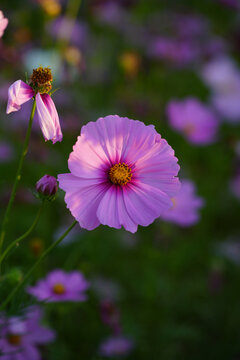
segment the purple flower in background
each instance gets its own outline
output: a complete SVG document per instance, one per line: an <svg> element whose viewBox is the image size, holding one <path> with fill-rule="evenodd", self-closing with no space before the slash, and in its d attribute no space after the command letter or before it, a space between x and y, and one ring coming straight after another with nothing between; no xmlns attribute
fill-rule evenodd
<svg viewBox="0 0 240 360"><path fill-rule="evenodd" d="M197 99L193 98L189 98L179 101L173 100L168 103L167 108L167 114L171 127L184 135L187 140L193 144L202 145L210 144L216 140L219 122L212 110L207 106L202 103Z"/></svg>
<svg viewBox="0 0 240 360"><path fill-rule="evenodd" d="M0 141L0 163L3 163L7 162L12 159L13 155L13 148L8 142L4 141Z"/></svg>
<svg viewBox="0 0 240 360"><path fill-rule="evenodd" d="M5 19L3 13L0 9L0 39L3 35L4 33L4 31L6 28L8 24L8 20L6 17Z"/></svg>
<svg viewBox="0 0 240 360"><path fill-rule="evenodd" d="M129 339L125 337L121 336L117 336L113 337L110 337L102 342L99 349L99 354L102 356L111 357L118 356L120 357L128 355L132 350L133 348L133 342Z"/></svg>
<svg viewBox="0 0 240 360"><path fill-rule="evenodd" d="M80 47L84 46L87 40L88 31L87 30L87 26L84 24L66 17L61 16L51 22L48 27L49 33L52 36L61 40L70 40L71 43L75 45Z"/></svg>
<svg viewBox="0 0 240 360"><path fill-rule="evenodd" d="M89 284L81 272L77 271L73 271L69 273L67 273L60 269L56 269L49 273L45 279L40 279L35 286L27 288L28 293L34 296L41 301L55 302L72 301L76 302L80 301L84 301L88 298L85 293L89 286Z"/></svg>
<svg viewBox="0 0 240 360"><path fill-rule="evenodd" d="M50 68L42 68L41 66L38 68L33 70L30 85L20 80L15 81L9 88L8 95L7 114L17 111L21 108L21 105L25 103L36 95L36 105L40 127L42 131L45 141L52 140L53 144L58 141L62 141L62 134L58 114L53 101L51 97L48 93L51 89L52 77Z"/></svg>
<svg viewBox="0 0 240 360"><path fill-rule="evenodd" d="M155 130L153 125L148 126L138 121L111 115L90 123L82 127L81 133L69 157L68 165L71 173L58 175L59 187L66 192L65 201L72 214L78 221L81 227L91 230L102 224L119 229L123 226L127 231L136 232L138 225L148 226L166 210L172 206L171 197L175 196L179 188L179 181L177 177L179 166L173 150L168 144Z"/></svg>
<svg viewBox="0 0 240 360"><path fill-rule="evenodd" d="M204 203L203 199L197 196L195 186L193 182L189 180L182 180L181 183L181 188L177 196L173 198L173 204L172 208L165 212L162 216L164 220L175 223L183 227L187 227L196 224L199 220L199 210L203 207Z"/></svg>
<svg viewBox="0 0 240 360"><path fill-rule="evenodd" d="M50 199L55 195L58 189L58 186L56 178L53 176L48 175L44 175L41 179L40 178L36 184L36 190L40 196L42 196L43 198L47 198L46 197Z"/></svg>
<svg viewBox="0 0 240 360"><path fill-rule="evenodd" d="M221 116L231 122L239 122L240 120L240 72L235 63L230 58L224 57L220 57L215 59L204 65L201 74L203 81L209 86L212 91L211 102L213 106L219 114Z"/></svg>
<svg viewBox="0 0 240 360"><path fill-rule="evenodd" d="M0 323L0 358L3 360L40 360L40 354L37 346L49 343L53 341L55 337L55 333L51 330L45 327L40 324L43 315L41 309L38 307L33 307L28 309L23 316L6 318L3 314Z"/></svg>

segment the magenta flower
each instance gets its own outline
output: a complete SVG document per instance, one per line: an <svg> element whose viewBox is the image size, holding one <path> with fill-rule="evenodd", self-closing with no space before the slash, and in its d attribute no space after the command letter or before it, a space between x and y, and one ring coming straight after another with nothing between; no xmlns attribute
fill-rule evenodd
<svg viewBox="0 0 240 360"><path fill-rule="evenodd" d="M8 91L8 95L7 114L17 111L21 108L21 105L25 103L36 95L36 105L40 128L41 128L45 141L52 140L53 144L58 141L62 141L62 134L58 114L52 99L48 93L51 89L52 76L49 68L45 68L39 67L38 69L34 69L30 81L30 85L27 84L20 80L15 81L10 87Z"/></svg>
<svg viewBox="0 0 240 360"><path fill-rule="evenodd" d="M182 180L181 183L181 188L177 196L173 198L173 204L172 208L165 212L162 216L164 220L175 223L183 227L187 227L196 224L199 220L199 215L198 211L203 207L204 203L203 199L197 196L195 186L192 181L188 180Z"/></svg>
<svg viewBox="0 0 240 360"><path fill-rule="evenodd" d="M49 273L45 279L40 279L35 286L27 288L27 292L34 296L41 301L55 302L72 301L76 302L81 301L85 301L87 298L85 291L88 289L89 285L82 273L78 271L67 273L60 269L56 269Z"/></svg>
<svg viewBox="0 0 240 360"><path fill-rule="evenodd" d="M6 28L8 24L8 20L6 17L5 19L3 13L0 9L0 39L3 35L4 33L4 31Z"/></svg>
<svg viewBox="0 0 240 360"><path fill-rule="evenodd" d="M172 205L171 197L175 196L179 188L179 181L177 177L179 166L173 150L163 138L157 133L153 125L145 126L142 122L110 115L95 122L91 122L82 127L81 133L69 157L68 165L71 173L58 175L59 187L66 192L65 201L72 214L79 222L81 227L91 230L102 224L119 229L122 225L129 232L136 232L138 225L147 226L151 223Z"/></svg>
<svg viewBox="0 0 240 360"><path fill-rule="evenodd" d="M125 337L121 336L115 336L107 339L101 344L99 350L99 354L103 356L110 357L118 356L120 357L128 355L132 350L133 348L133 342L129 339Z"/></svg>
<svg viewBox="0 0 240 360"><path fill-rule="evenodd" d="M5 318L5 316L1 316L0 329L0 358L3 360L40 360L40 354L37 346L54 341L55 335L53 331L42 326L40 322L43 315L39 307L33 307L28 309L24 315L20 317Z"/></svg>
<svg viewBox="0 0 240 360"><path fill-rule="evenodd" d="M167 108L167 115L169 119L170 124L174 129L183 134L188 141L194 144L200 145L204 145L212 143L216 140L217 132L219 124L218 120L215 115L210 108L203 104L195 98L187 98L187 99L180 101L173 100L168 103Z"/></svg>

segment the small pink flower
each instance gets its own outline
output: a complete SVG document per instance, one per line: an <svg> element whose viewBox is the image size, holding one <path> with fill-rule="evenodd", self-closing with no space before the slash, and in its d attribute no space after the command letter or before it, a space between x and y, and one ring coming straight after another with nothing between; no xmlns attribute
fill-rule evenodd
<svg viewBox="0 0 240 360"><path fill-rule="evenodd" d="M167 108L167 115L169 119L170 124L172 128L179 132L183 134L187 140L193 144L202 145L206 145L211 143L216 140L219 122L213 111L209 107L205 105L195 98L189 98L179 101L173 100L168 103Z"/></svg>
<svg viewBox="0 0 240 360"><path fill-rule="evenodd" d="M88 288L89 284L81 272L77 271L73 271L69 273L67 273L60 269L55 269L47 275L46 279L40 279L35 286L27 288L28 293L36 297L40 301L56 302L75 301L73 302L84 301L87 299L85 292Z"/></svg>
<svg viewBox="0 0 240 360"><path fill-rule="evenodd" d="M192 226L198 222L200 217L199 214L199 210L204 206L204 200L196 195L196 190L195 186L193 182L189 180L182 180L181 183L181 187L179 192L176 197L172 198L173 206L162 215L162 218L167 221L178 224L179 226L186 227Z"/></svg>
<svg viewBox="0 0 240 360"><path fill-rule="evenodd" d="M49 75L50 69L40 67L36 69L31 78L31 86L20 80L15 81L9 88L8 93L8 101L6 113L8 114L12 112L18 111L21 107L21 105L25 103L36 95L36 106L39 122L40 127L42 131L45 141L52 140L53 144L57 142L62 140L62 134L58 114L53 101L48 92L51 88L51 75ZM41 80L43 79L39 75L45 76L46 79L44 83L39 83L39 79Z"/></svg>
<svg viewBox="0 0 240 360"><path fill-rule="evenodd" d="M72 214L78 221L81 227L91 230L102 224L119 229L123 226L127 230L134 233L139 225L146 226L150 224L165 211L172 206L171 197L175 196L179 188L179 181L177 177L179 166L173 150L166 140L161 138L152 125L146 126L143 122L111 115L100 119L95 122L90 122L82 128L81 133L70 155L68 163L71 173L58 175L59 187L66 192L65 201Z"/></svg>
<svg viewBox="0 0 240 360"><path fill-rule="evenodd" d="M6 17L5 19L2 11L0 11L0 38L3 36L4 32L4 31L6 28L8 24L8 20Z"/></svg>

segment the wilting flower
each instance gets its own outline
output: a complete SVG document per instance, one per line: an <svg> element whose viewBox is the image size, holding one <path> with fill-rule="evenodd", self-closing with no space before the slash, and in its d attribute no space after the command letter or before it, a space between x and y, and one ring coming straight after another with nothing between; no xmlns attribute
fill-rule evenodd
<svg viewBox="0 0 240 360"><path fill-rule="evenodd" d="M0 320L0 358L3 360L40 360L40 354L37 346L54 341L55 335L53 331L39 324L43 315L41 309L38 307L33 307L28 309L23 316L6 318L3 314Z"/></svg>
<svg viewBox="0 0 240 360"><path fill-rule="evenodd" d="M58 188L58 186L56 178L53 176L48 175L44 175L36 184L36 190L41 198L50 200L53 199L57 192Z"/></svg>
<svg viewBox="0 0 240 360"><path fill-rule="evenodd" d="M218 120L215 115L210 108L203 104L195 98L187 98L187 99L180 101L173 100L168 104L167 109L167 113L169 120L170 124L174 129L183 134L188 141L194 144L203 145L209 144L215 141L218 128L219 124Z"/></svg>
<svg viewBox="0 0 240 360"><path fill-rule="evenodd" d="M4 31L6 28L8 24L8 20L6 17L5 19L3 13L0 9L0 39L3 35L4 33Z"/></svg>
<svg viewBox="0 0 240 360"><path fill-rule="evenodd" d="M203 198L196 196L196 190L195 186L193 182L189 180L182 180L181 183L181 188L177 196L173 198L173 204L172 208L165 212L162 216L164 220L175 223L183 227L187 227L196 224L199 220L199 210L203 207L204 203Z"/></svg>
<svg viewBox="0 0 240 360"><path fill-rule="evenodd" d="M36 105L39 121L40 127L42 131L45 141L50 140L54 143L62 140L62 134L58 114L55 107L54 103L51 97L48 93L52 87L52 80L53 80L50 68L42 68L41 66L38 68L33 70L30 80L30 85L20 80L15 81L10 87L8 91L8 95L7 114L20 110L22 104L23 104L35 96L36 98Z"/></svg>
<svg viewBox="0 0 240 360"><path fill-rule="evenodd" d="M119 229L122 225L127 231L136 232L138 225L148 226L165 211L172 206L171 197L175 196L179 188L179 181L177 177L179 166L173 150L168 144L155 130L154 126L145 126L142 122L110 115L95 122L91 122L84 126L69 158L68 165L71 173L58 175L59 187L66 192L65 201L72 214L78 221L81 227L91 230L102 224Z"/></svg>
<svg viewBox="0 0 240 360"><path fill-rule="evenodd" d="M119 357L124 356L129 354L133 348L133 342L129 339L125 337L121 336L114 336L116 337L111 337L105 340L100 346L99 351L100 355L108 357L119 356Z"/></svg>
<svg viewBox="0 0 240 360"><path fill-rule="evenodd" d="M69 301L79 302L77 301L85 301L87 297L85 293L89 286L89 284L81 272L75 271L67 273L60 269L56 269L49 273L45 279L40 279L35 286L27 288L27 292L34 296L39 300L42 301L54 302Z"/></svg>

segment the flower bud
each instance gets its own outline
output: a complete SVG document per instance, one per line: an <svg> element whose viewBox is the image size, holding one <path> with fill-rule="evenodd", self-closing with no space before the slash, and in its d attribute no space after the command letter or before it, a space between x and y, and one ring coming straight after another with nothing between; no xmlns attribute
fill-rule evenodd
<svg viewBox="0 0 240 360"><path fill-rule="evenodd" d="M48 175L44 175L36 184L36 189L38 194L41 199L53 200L58 189L58 186L56 178L52 176Z"/></svg>

